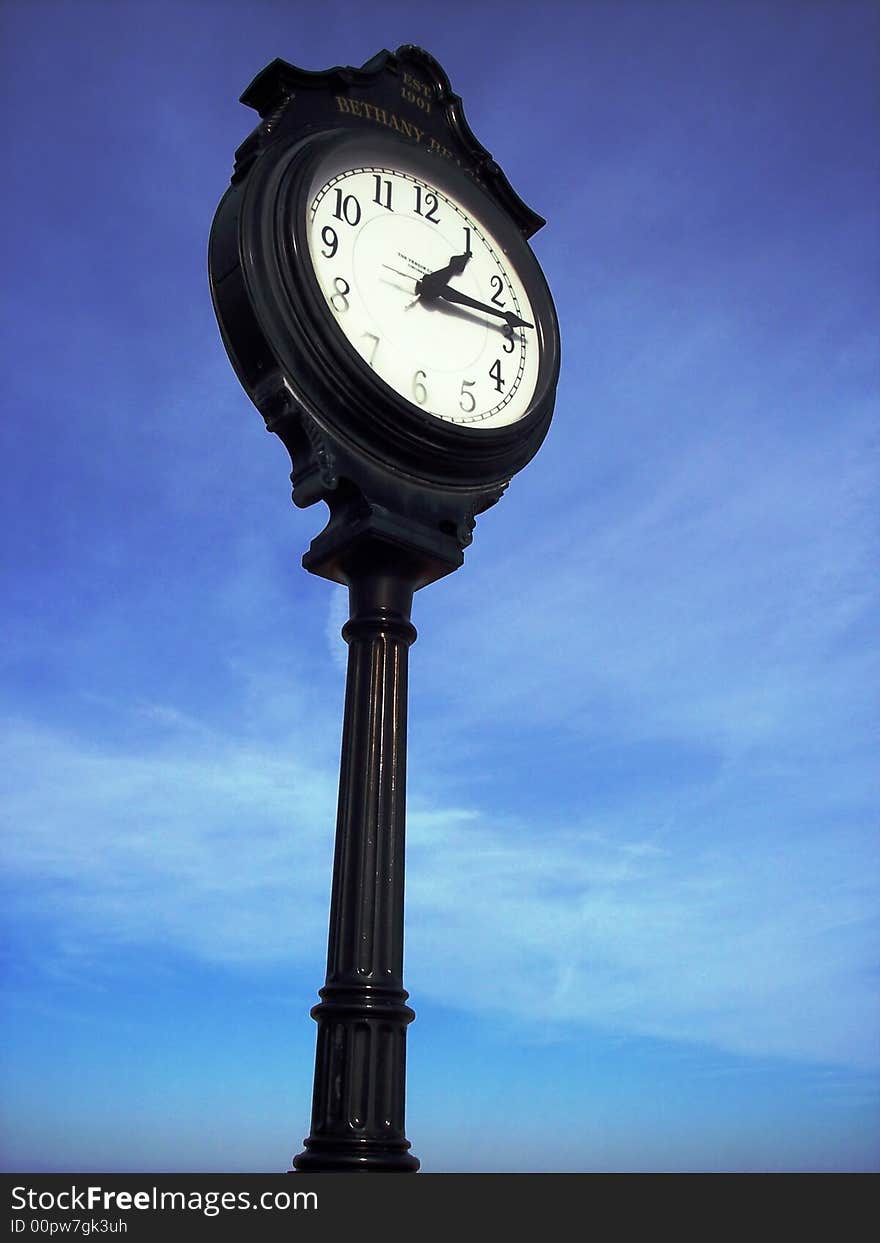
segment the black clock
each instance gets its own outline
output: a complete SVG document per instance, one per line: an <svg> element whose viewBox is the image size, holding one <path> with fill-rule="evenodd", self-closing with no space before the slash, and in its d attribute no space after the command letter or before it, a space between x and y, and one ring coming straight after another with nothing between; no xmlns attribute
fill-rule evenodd
<svg viewBox="0 0 880 1243"><path fill-rule="evenodd" d="M225 346L245 390L289 446L294 462L294 500L308 505L363 468L372 483L383 470L418 487L481 494L469 508L479 513L532 458L549 430L559 369L559 332L551 295L522 225L540 218L509 210L519 199L496 192L504 177L473 137L463 159L413 124L408 134L381 124L364 124L348 82L345 95L330 91L329 98L346 104L304 126L281 124L223 198L212 228L209 263L212 297ZM434 81L434 106L454 135L471 135L450 98L441 113L443 82ZM388 118L388 109L373 105L372 114Z"/></svg>
<svg viewBox="0 0 880 1243"><path fill-rule="evenodd" d="M293 1164L296 1170L411 1172L419 1167L404 1133L405 1031L413 1016L403 984L403 891L408 648L417 636L410 617L414 592L459 567L476 519L538 451L550 424L560 363L558 324L549 290L527 240L544 222L518 198L498 165L475 138L443 69L422 49L406 46L377 56L363 66L312 73L278 60L265 68L241 98L260 112L261 123L238 150L232 180L213 221L209 253L211 292L224 343L245 391L292 454L293 500L302 507L325 500L331 517L302 560L308 571L348 585L351 614L341 633L349 646L326 982L311 1013L318 1025L311 1132Z"/></svg>

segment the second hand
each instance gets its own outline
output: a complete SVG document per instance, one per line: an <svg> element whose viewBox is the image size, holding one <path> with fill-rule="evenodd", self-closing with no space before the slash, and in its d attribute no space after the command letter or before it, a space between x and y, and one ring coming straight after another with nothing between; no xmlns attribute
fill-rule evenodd
<svg viewBox="0 0 880 1243"><path fill-rule="evenodd" d="M410 273L403 272L384 263L382 266L398 275L402 276L417 283L419 278L417 278Z"/></svg>

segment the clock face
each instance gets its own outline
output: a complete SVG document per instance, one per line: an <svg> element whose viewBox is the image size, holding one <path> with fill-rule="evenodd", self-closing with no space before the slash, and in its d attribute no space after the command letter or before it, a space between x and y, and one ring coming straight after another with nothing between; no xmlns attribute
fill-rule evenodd
<svg viewBox="0 0 880 1243"><path fill-rule="evenodd" d="M500 241L469 204L472 197L450 188L450 180L421 167L409 170L405 159L391 159L387 149L357 164L350 154L340 167L321 167L314 173L307 197L307 246L318 284L340 332L378 377L408 402L434 417L468 428L498 428L517 423L531 408L539 376L539 328L525 285Z"/></svg>

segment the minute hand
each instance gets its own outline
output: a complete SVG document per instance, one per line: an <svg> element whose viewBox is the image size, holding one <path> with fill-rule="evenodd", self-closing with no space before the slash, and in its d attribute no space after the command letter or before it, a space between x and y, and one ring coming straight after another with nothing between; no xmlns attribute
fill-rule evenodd
<svg viewBox="0 0 880 1243"><path fill-rule="evenodd" d="M439 298L449 302L466 306L479 310L504 320L510 328L524 327L533 328L533 324L527 322L511 312L506 312L479 301L447 285L430 290L432 298Z"/></svg>

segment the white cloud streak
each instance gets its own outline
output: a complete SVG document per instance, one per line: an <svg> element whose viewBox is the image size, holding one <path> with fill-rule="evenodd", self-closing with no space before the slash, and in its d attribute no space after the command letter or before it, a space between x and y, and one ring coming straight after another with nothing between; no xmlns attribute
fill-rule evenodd
<svg viewBox="0 0 880 1243"><path fill-rule="evenodd" d="M414 993L453 1006L508 1015L527 1029L574 1030L587 1026L705 1044L730 1051L866 1067L876 1064L876 1023L870 1022L870 964L865 929L877 902L871 883L841 852L812 841L795 853L771 841L746 853L734 842L633 839L625 821L536 831L509 818L499 822L471 808L414 807L408 820L408 983ZM12 722L1 747L15 789L7 799L6 868L18 890L13 909L19 918L49 918L61 945L67 940L96 957L123 946L161 944L205 961L239 966L322 959L329 885L335 776L252 746L176 730L173 745L135 756L90 747ZM173 711L158 709L153 718L176 729ZM855 852L865 845L854 832L846 839Z"/></svg>

